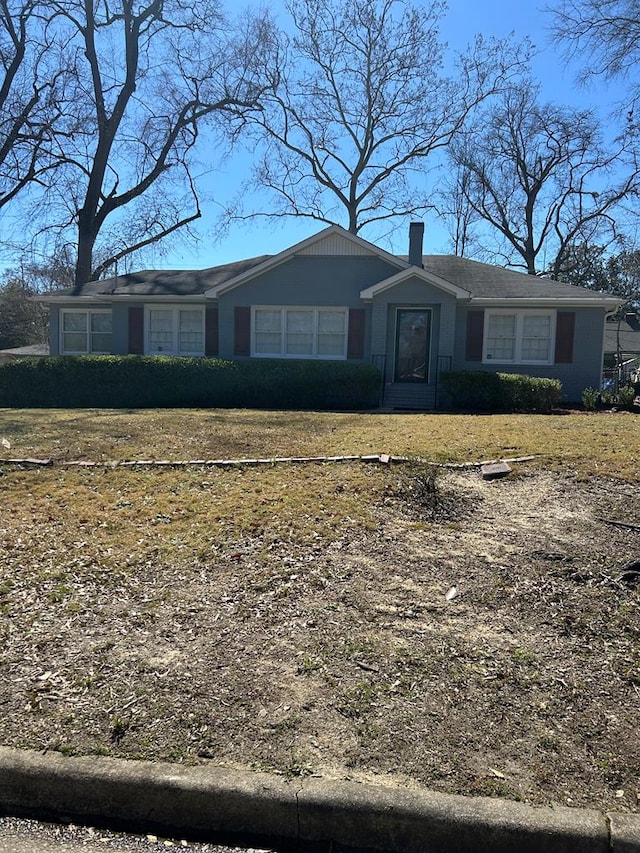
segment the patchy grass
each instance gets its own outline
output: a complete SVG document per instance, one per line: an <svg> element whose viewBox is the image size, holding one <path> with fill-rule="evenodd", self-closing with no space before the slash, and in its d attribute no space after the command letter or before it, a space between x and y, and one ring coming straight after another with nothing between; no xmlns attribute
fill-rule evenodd
<svg viewBox="0 0 640 853"><path fill-rule="evenodd" d="M304 468L277 466L255 469L188 469L184 471L143 469L134 472L124 469L83 471L48 469L15 471L0 480L0 494L4 514L11 517L11 525L19 536L7 544L15 546L14 555L27 554L46 575L51 570L57 579L63 576L65 563L101 565L108 572L149 560L170 561L188 555L189 560L206 559L223 546L237 549L246 540L266 536L269 542L280 539L305 547L319 539L332 541L336 531L352 523L373 524L369 499L384 492L385 483L369 465L350 470L345 480L345 469L335 465ZM10 580L12 559L8 554L7 576ZM30 533L37 528L42 531L36 540Z"/></svg>
<svg viewBox="0 0 640 853"><path fill-rule="evenodd" d="M640 769L637 710L640 682L639 583L621 579L624 564L639 557L638 420L632 415L556 416L338 415L262 412L4 412L0 433L13 443L6 456L50 456L56 459L192 458L386 452L455 460L540 453L540 464L523 466L509 479L486 484L474 472L438 474L423 466L334 465L166 469L25 469L0 464L0 743L86 754L263 768L292 777L312 773L469 794L638 811Z"/></svg>
<svg viewBox="0 0 640 853"><path fill-rule="evenodd" d="M0 435L11 441L11 449L0 448L1 456L46 457L60 460L205 459L385 453L423 457L433 461L462 462L509 456L539 455L539 464L575 469L585 474L607 473L633 480L640 469L640 418L630 413L573 413L554 415L479 415L277 412L246 410L139 410L128 412L112 410L4 410L0 410Z"/></svg>

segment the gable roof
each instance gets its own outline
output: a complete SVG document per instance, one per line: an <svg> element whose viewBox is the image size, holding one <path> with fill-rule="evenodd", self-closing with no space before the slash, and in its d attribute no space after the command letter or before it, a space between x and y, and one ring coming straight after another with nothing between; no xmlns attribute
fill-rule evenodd
<svg viewBox="0 0 640 853"><path fill-rule="evenodd" d="M396 273L360 292L362 300L370 300L377 294L413 276L442 289L460 299L470 300L474 304L490 306L502 302L523 305L596 305L606 309L618 307L620 300L609 295L456 256L444 255L423 255L423 268L409 264L406 256L395 256L336 225L332 225L275 255L265 255L200 270L145 270L87 283L76 290L70 288L44 294L35 298L44 301L80 300L91 302L134 299L149 297L162 301L193 297L216 298L296 256L329 257L377 257L396 269Z"/></svg>
<svg viewBox="0 0 640 853"><path fill-rule="evenodd" d="M374 296L413 277L420 279L426 283L431 284L459 298L469 299L471 292L447 280L436 274L429 269L424 269L413 265L359 292L360 298L369 302Z"/></svg>
<svg viewBox="0 0 640 853"><path fill-rule="evenodd" d="M211 288L205 295L211 298L215 298L243 284L249 280L283 263L297 255L324 257L337 255L342 256L372 256L379 257L400 270L410 267L406 260L391 254L358 236L351 233L336 224L331 226L273 256L268 256L259 266L243 271L234 277Z"/></svg>

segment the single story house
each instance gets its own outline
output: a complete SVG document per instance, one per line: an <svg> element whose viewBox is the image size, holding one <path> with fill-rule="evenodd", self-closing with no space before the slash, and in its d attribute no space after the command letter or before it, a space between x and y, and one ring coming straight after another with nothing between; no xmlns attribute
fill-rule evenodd
<svg viewBox="0 0 640 853"><path fill-rule="evenodd" d="M454 256L423 255L423 223L410 224L409 256L396 256L334 225L278 253L197 271L144 271L87 283L74 292L69 290L50 293L50 354L162 354L240 358L345 359L378 365L384 377L384 405L397 408L434 409L439 374L446 370L514 372L562 380L566 400L578 401L585 386L601 387L605 316L619 305L617 299L593 291Z"/></svg>

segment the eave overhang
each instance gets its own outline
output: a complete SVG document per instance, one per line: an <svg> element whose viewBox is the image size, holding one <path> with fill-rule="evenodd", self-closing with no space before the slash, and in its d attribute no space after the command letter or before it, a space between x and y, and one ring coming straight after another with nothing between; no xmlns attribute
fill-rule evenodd
<svg viewBox="0 0 640 853"><path fill-rule="evenodd" d="M543 308L556 307L578 308L583 307L597 307L607 310L616 309L623 301L613 297L598 296L581 298L569 297L536 297L527 296L525 297L473 297L469 300L469 304L475 307L499 307L503 306L512 307L539 307Z"/></svg>
<svg viewBox="0 0 640 853"><path fill-rule="evenodd" d="M116 303L169 303L173 304L192 303L204 304L213 301L206 297L204 293L198 294L164 294L160 295L154 294L117 294L107 293L103 294L80 295L76 296L70 295L53 295L49 296L41 295L33 297L34 301L44 302L50 304L57 304L61 307L67 305Z"/></svg>
<svg viewBox="0 0 640 853"><path fill-rule="evenodd" d="M363 301L370 302L374 297L387 290L394 287L411 278L417 278L425 283L436 287L453 296L457 299L470 299L470 292L432 273L417 266L410 265L396 274L361 291L359 296Z"/></svg>

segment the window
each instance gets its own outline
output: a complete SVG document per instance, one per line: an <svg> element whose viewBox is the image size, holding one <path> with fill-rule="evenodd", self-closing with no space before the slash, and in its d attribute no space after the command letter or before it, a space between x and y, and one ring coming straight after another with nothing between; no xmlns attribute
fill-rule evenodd
<svg viewBox="0 0 640 853"><path fill-rule="evenodd" d="M346 359L348 320L348 308L330 308L258 307L253 309L253 337L252 356L275 357L339 359Z"/></svg>
<svg viewBox="0 0 640 853"><path fill-rule="evenodd" d="M485 325L483 362L550 364L553 360L553 343L555 332L555 312L545 311L527 311L513 312L506 311L485 311Z"/></svg>
<svg viewBox="0 0 640 853"><path fill-rule="evenodd" d="M204 355L205 333L205 316L204 307L195 307L185 308L174 306L164 306L156 308L148 308L146 321L146 353L151 354L164 354L200 356Z"/></svg>
<svg viewBox="0 0 640 853"><path fill-rule="evenodd" d="M61 310L61 353L66 354L105 354L111 352L112 342L112 316L110 310Z"/></svg>

